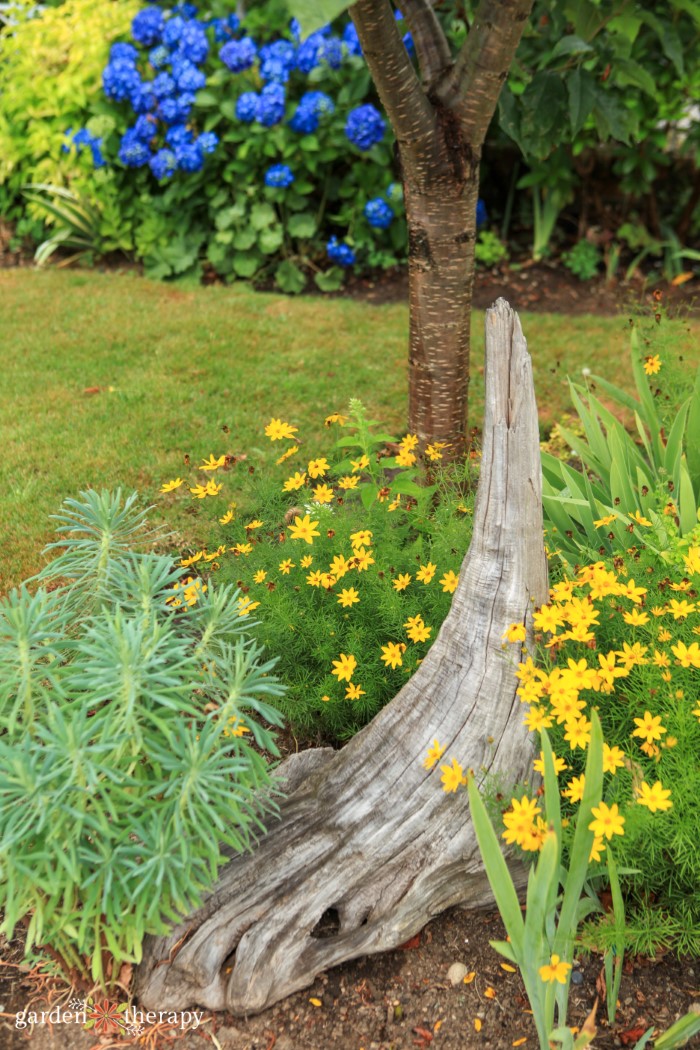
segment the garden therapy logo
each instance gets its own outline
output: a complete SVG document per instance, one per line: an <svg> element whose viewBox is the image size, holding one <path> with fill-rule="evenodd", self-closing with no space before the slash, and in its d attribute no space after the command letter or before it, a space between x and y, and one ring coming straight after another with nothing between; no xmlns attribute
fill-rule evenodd
<svg viewBox="0 0 700 1050"><path fill-rule="evenodd" d="M182 1031L198 1029L204 1017L204 1012L192 1011L177 1012L173 1011L144 1011L127 1003L112 1002L106 999L100 1002L91 998L83 999L76 998L70 1001L65 1009L57 1005L48 1010L24 1010L15 1014L15 1029L23 1029L44 1024L79 1024L86 1030L93 1030L100 1035L117 1034L132 1037L142 1036L150 1028L160 1024L167 1024L169 1028L178 1028Z"/></svg>

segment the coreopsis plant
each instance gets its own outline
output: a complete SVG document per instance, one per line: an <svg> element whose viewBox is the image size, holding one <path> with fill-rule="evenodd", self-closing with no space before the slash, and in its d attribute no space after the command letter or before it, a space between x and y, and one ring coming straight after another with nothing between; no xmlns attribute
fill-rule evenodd
<svg viewBox="0 0 700 1050"><path fill-rule="evenodd" d="M240 587L241 614L256 613L258 638L279 660L279 673L288 688L278 704L295 732L336 742L350 737L396 694L429 650L448 611L471 530L474 467L471 460L448 473L439 466L444 449L433 444L419 450L417 437L409 434L398 442L367 418L361 403L353 401L347 414L334 413L326 419L326 434L338 433L336 441L303 443L296 427L274 416L264 429L273 457L260 453L261 467L246 459L240 463L241 479L248 482L247 492L232 490L226 482L216 501L228 508L220 515L221 543L212 552L198 551L181 560L182 570L216 574ZM176 478L164 484L162 492L176 491L176 498L202 498L202 486Z"/></svg>
<svg viewBox="0 0 700 1050"><path fill-rule="evenodd" d="M26 925L26 952L46 945L66 975L88 977L102 984L116 981L122 961L139 961L144 935L164 932L170 923L196 907L226 861L224 849L249 849L274 803L267 759L278 754L270 727L281 723L271 703L283 690L239 615L238 593L231 587L184 580L174 559L151 552L153 539L135 495L90 491L66 502L57 518L59 538L48 550L61 550L32 583L12 592L0 604L0 901L4 916L1 932L9 938L20 923Z"/></svg>
<svg viewBox="0 0 700 1050"><path fill-rule="evenodd" d="M533 731L548 731L558 758L565 815L573 817L586 789L585 765L595 711L599 714L605 737L603 757L605 824L601 815L601 830L624 816L624 836L617 844L616 857L631 870L624 881L628 897L627 943L639 951L665 945L681 953L697 951L700 940L700 914L696 890L700 873L698 841L700 782L697 756L700 745L700 705L697 700L700 665L700 547L677 535L668 558L660 559L647 547L632 548L610 560L581 566L573 577L563 578L552 587L550 602L534 612L538 650L517 667L526 725ZM610 923L597 931L603 942L612 945L619 936ZM593 859L604 864L606 840L598 837Z"/></svg>

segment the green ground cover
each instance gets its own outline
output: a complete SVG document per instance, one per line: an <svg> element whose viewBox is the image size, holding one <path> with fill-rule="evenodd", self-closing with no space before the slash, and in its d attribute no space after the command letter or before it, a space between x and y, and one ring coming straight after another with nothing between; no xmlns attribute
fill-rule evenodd
<svg viewBox="0 0 700 1050"><path fill-rule="evenodd" d="M359 398L372 416L400 435L405 427L407 306L371 306L343 299L288 298L251 292L246 287L183 287L150 282L133 275L21 270L0 273L4 381L0 395L0 439L2 447L0 526L4 554L0 572L0 594L42 567L41 549L52 536L48 518L65 498L88 486L139 490L146 502L157 501L160 483L183 473L186 453L195 466L212 452L270 456L263 429L273 414L309 429L330 412L345 409L350 396ZM583 366L629 389L627 318L575 317L523 313L522 322L532 353L543 434L570 406L566 374L580 375ZM168 509L168 526L176 531L171 542L177 551L218 542L212 501L177 500ZM474 314L472 425L481 422L483 316ZM676 354L688 353L700 323L687 325L688 346L674 346Z"/></svg>

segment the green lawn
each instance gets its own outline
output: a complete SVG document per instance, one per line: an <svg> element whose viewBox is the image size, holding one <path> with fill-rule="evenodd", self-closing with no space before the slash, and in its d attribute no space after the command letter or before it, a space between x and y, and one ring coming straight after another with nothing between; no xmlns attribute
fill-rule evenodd
<svg viewBox="0 0 700 1050"><path fill-rule="evenodd" d="M0 567L0 594L42 566L41 548L52 537L49 518L64 498L87 486L138 488L146 501L169 507L168 521L176 548L204 544L211 533L212 504L186 498L184 489L170 497L157 496L160 483L179 474L194 483L196 465L210 453L254 454L271 449L261 430L273 415L291 421L309 435L331 411L344 409L350 396L359 397L386 428L400 433L405 426L407 309L404 305L371 306L351 301L258 294L241 287L186 288L150 282L134 275L18 270L0 272L1 337L4 380L0 397L0 439L2 443L0 518L3 558ZM570 407L566 376L587 367L629 387L625 319L522 314L522 323L532 353L543 429ZM474 316L472 425L481 422L483 317ZM700 326L687 334L688 349ZM184 455L191 456L192 468L184 467Z"/></svg>

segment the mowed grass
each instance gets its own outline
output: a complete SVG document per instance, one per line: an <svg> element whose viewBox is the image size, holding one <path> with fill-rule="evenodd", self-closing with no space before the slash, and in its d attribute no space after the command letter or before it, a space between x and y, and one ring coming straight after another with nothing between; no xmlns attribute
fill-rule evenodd
<svg viewBox="0 0 700 1050"><path fill-rule="evenodd" d="M211 453L249 454L251 464L284 450L285 443L271 447L262 430L273 415L296 424L310 454L329 447L321 422L331 412L345 409L350 396L363 400L371 416L397 435L406 431L408 310L404 305L372 306L343 299L289 298L252 292L243 286L188 288L151 282L134 275L19 270L0 272L1 335L3 381L0 393L1 486L0 491L0 594L42 568L42 547L54 537L50 517L66 498L89 486L139 490L145 503L163 507L175 550L219 543L216 517L237 494L228 483L220 500L193 500L184 488L171 496L159 496L161 482L180 475L192 484L207 479L195 467ZM568 317L526 313L520 316L532 355L543 430L570 408L566 372L579 376L583 366L631 389L626 318ZM483 314L473 317L473 370L470 424L479 426L483 414ZM688 353L699 327L688 325Z"/></svg>

